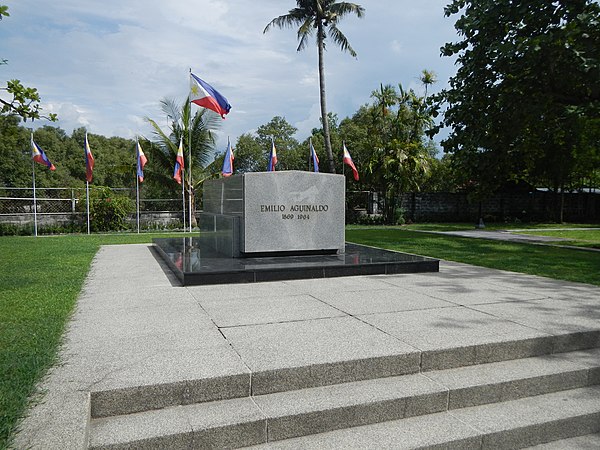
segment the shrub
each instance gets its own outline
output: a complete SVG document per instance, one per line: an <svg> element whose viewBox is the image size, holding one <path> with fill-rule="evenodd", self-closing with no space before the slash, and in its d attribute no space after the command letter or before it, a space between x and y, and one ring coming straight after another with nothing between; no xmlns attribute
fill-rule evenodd
<svg viewBox="0 0 600 450"><path fill-rule="evenodd" d="M127 228L126 217L135 210L134 202L127 196L113 192L110 188L101 186L90 190L90 226L92 231L119 231ZM85 211L86 205L85 200L81 203Z"/></svg>

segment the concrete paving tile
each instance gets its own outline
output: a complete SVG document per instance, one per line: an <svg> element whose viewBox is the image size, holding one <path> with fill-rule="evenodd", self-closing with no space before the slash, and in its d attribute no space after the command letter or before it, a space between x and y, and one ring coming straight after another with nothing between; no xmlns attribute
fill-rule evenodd
<svg viewBox="0 0 600 450"><path fill-rule="evenodd" d="M281 441L270 442L254 448L277 449L313 449L317 450L358 449L393 449L438 448L467 449L481 449L481 433L468 426L446 413L438 413L426 416L422 416L339 430Z"/></svg>
<svg viewBox="0 0 600 450"><path fill-rule="evenodd" d="M439 278L417 274L410 281L400 280L390 280L390 283L405 287L406 289L455 304L462 305L473 305L490 303L509 302L518 302L546 298L545 294L532 293L510 288L506 286L495 285L482 280L461 277Z"/></svg>
<svg viewBox="0 0 600 450"><path fill-rule="evenodd" d="M294 296L270 297L263 298L255 297L236 299L211 299L199 300L199 302L219 328L235 326L306 320L331 317L342 317L346 314L308 295L296 295Z"/></svg>
<svg viewBox="0 0 600 450"><path fill-rule="evenodd" d="M98 450L116 448L153 448L186 449L190 448L192 443L193 429L186 414L182 408L170 408L166 409L104 419L99 419L92 422L89 449Z"/></svg>
<svg viewBox="0 0 600 450"><path fill-rule="evenodd" d="M90 402L89 393L84 390L80 390L69 383L61 383L47 378L38 388L39 393L36 397L35 407L30 409L23 421L19 424L13 447L17 449L61 450L69 448L85 448L88 426Z"/></svg>
<svg viewBox="0 0 600 450"><path fill-rule="evenodd" d="M431 370L455 367L516 357L531 356L551 352L552 347L547 334L499 318L463 307L447 308L359 316L359 318L383 331L424 352L422 356L422 370Z"/></svg>
<svg viewBox="0 0 600 450"><path fill-rule="evenodd" d="M183 408L194 431L192 448L234 448L267 442L267 427L264 415L250 398L243 398L203 404L191 405Z"/></svg>
<svg viewBox="0 0 600 450"><path fill-rule="evenodd" d="M429 296L399 288L388 288L384 289L371 290L367 292L363 291L324 291L313 293L315 297L349 314L354 315L378 313L402 311L422 309L441 308L455 305Z"/></svg>
<svg viewBox="0 0 600 450"><path fill-rule="evenodd" d="M532 447L528 447L529 450L597 450L600 446L600 433L596 433L557 441L538 445Z"/></svg>
<svg viewBox="0 0 600 450"><path fill-rule="evenodd" d="M99 382L92 387L92 417L98 417L129 413L171 406L246 396L250 395L250 372L235 353L226 345L219 348L207 348L200 351L171 351L164 353L158 353L109 373Z"/></svg>
<svg viewBox="0 0 600 450"><path fill-rule="evenodd" d="M386 284L381 278L370 276L352 276L350 277L322 278L307 280L291 280L283 282L289 287L300 293L312 294L324 291L344 292L359 291L368 291L389 288L389 284Z"/></svg>
<svg viewBox="0 0 600 450"><path fill-rule="evenodd" d="M91 314L82 314L72 328L73 332L73 339L79 339L90 342L146 335L165 335L171 333L177 333L192 337L203 332L209 332L214 326L199 305L195 305L193 309L184 304L179 306L139 308L128 310L126 315L120 310L114 310L108 309L95 311Z"/></svg>
<svg viewBox="0 0 600 450"><path fill-rule="evenodd" d="M224 335L253 373L253 392L257 394L282 390L370 378L377 376L388 376L418 371L419 353L412 347L354 318L344 317L304 321L228 328L222 329Z"/></svg>
<svg viewBox="0 0 600 450"><path fill-rule="evenodd" d="M300 390L259 396L255 396L254 400L268 418L269 440L277 440L379 422L417 415L442 411L446 409L447 401L447 390L419 374L399 377L394 377Z"/></svg>
<svg viewBox="0 0 600 450"><path fill-rule="evenodd" d="M450 390L449 409L454 409L496 402L506 401L524 397L554 392L565 389L579 388L588 385L588 368L581 364L577 364L574 360L568 359L559 354L542 356L517 360L503 361L494 363L437 371L426 372L424 375L446 387ZM600 365L599 359L596 365Z"/></svg>
<svg viewBox="0 0 600 450"><path fill-rule="evenodd" d="M259 297L257 298L278 297L301 294L301 290L296 289L280 281L278 282L246 283L241 283L222 285L212 285L186 286L185 290L197 300L202 301L206 299L219 300Z"/></svg>
<svg viewBox="0 0 600 450"><path fill-rule="evenodd" d="M531 301L524 303L483 305L472 306L476 310L551 334L557 334L574 333L583 331L600 330L600 302L594 301L580 301L573 304L565 301L547 299L543 300Z"/></svg>
<svg viewBox="0 0 600 450"><path fill-rule="evenodd" d="M532 397L506 403L502 403L452 410L450 414L466 424L485 433L483 445L490 448L517 448L534 445L556 439L568 437L579 434L586 434L595 432L593 427L600 428L600 386L595 386Z"/></svg>
<svg viewBox="0 0 600 450"><path fill-rule="evenodd" d="M155 308L159 307L166 308L173 306L178 307L184 306L191 307L197 302L195 298L189 294L185 288L181 288L169 286L139 286L133 289L122 289L116 286L115 289L99 288L97 292L90 292L84 289L80 295L77 306L78 310L92 311L109 309L122 311L130 309L141 308Z"/></svg>
<svg viewBox="0 0 600 450"><path fill-rule="evenodd" d="M484 344L515 339L521 339L546 336L545 334L494 316L462 307L444 308L359 316L362 320L407 343L421 350L436 350Z"/></svg>
<svg viewBox="0 0 600 450"><path fill-rule="evenodd" d="M96 286L104 284L106 289L111 287L110 281L116 279L115 274L127 274L127 279L134 285L162 285L166 286L170 284L169 279L157 261L149 244L135 244L131 245L116 245L102 246L93 261L90 270L90 276L86 282L86 286Z"/></svg>

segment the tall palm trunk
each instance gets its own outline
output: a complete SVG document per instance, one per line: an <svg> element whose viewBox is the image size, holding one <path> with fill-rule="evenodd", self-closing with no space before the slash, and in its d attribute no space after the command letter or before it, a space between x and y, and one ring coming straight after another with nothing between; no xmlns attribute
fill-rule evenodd
<svg viewBox="0 0 600 450"><path fill-rule="evenodd" d="M321 114L325 144L325 148L328 156L330 172L335 174L336 172L331 143L330 134L327 111L326 102L325 77L324 70L324 31L322 23L319 20L317 34L318 32L318 60L319 72L320 94Z"/></svg>

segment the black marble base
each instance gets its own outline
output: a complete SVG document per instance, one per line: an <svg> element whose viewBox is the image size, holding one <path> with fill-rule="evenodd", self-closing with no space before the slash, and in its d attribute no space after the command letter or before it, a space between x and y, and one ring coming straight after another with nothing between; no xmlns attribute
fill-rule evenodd
<svg viewBox="0 0 600 450"><path fill-rule="evenodd" d="M238 283L336 277L345 276L429 272L439 272L439 260L408 254L379 249L346 242L345 253L332 255L272 256L236 258L226 257L200 247L200 238L160 238L153 241L160 254L183 285L196 285Z"/></svg>

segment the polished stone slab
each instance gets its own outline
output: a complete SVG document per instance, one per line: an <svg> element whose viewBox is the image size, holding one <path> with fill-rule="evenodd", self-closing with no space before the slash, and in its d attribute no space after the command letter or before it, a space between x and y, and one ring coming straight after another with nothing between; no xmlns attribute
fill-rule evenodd
<svg viewBox="0 0 600 450"><path fill-rule="evenodd" d="M203 246L200 238L172 238L170 239L154 239L155 247L182 284L186 286L193 285L241 283L251 283L255 282L365 275L428 272L438 272L440 260L354 244L346 243L345 253L330 255L300 255L230 258Z"/></svg>
<svg viewBox="0 0 600 450"><path fill-rule="evenodd" d="M324 253L340 253L344 252L345 230L345 180L344 175L299 171L245 173L229 177L205 181L203 196L204 210L200 215L202 238L207 240L206 244L231 256L284 252L299 252L308 251Z"/></svg>

